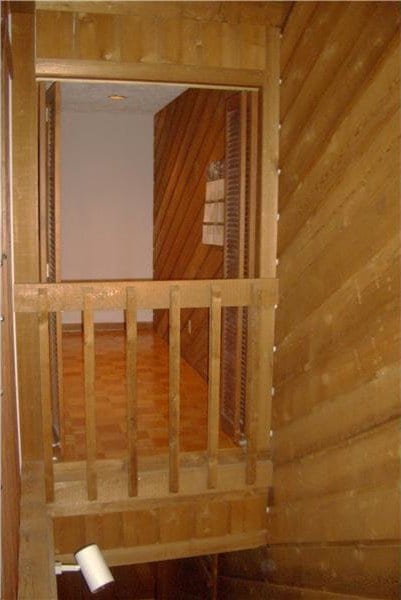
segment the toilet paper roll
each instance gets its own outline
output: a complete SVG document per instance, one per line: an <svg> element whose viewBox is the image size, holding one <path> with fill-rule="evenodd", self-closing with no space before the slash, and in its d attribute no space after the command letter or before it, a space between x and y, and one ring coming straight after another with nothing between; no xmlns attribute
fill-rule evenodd
<svg viewBox="0 0 401 600"><path fill-rule="evenodd" d="M83 548L75 553L75 558L91 592L94 593L111 583L115 581L97 545L94 543Z"/></svg>

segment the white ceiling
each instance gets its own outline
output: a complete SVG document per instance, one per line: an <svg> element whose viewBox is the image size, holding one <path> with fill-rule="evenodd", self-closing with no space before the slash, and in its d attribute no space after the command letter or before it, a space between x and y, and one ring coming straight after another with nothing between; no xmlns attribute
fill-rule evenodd
<svg viewBox="0 0 401 600"><path fill-rule="evenodd" d="M120 113L143 112L155 114L188 88L181 86L176 86L155 84L109 83L67 82L61 84L61 102L62 110L77 112L116 112ZM122 95L128 97L123 100L111 100L107 97L113 94Z"/></svg>

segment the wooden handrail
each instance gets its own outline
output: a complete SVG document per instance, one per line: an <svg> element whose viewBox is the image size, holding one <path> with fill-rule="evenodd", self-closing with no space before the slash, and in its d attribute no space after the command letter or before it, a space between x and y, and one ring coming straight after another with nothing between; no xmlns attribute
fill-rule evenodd
<svg viewBox="0 0 401 600"><path fill-rule="evenodd" d="M125 309L127 288L134 288L136 296L138 309L170 309L170 291L172 287L178 287L180 291L180 303L181 309L190 308L202 308L209 307L210 301L210 288L211 284L218 286L221 291L221 297L222 307L229 306L239 307L251 305L252 300L251 289L252 283L257 283L264 291L264 295L269 305L273 305L277 302L278 288L276 279L224 279L220 280L198 280L156 281L151 280L133 281L85 282L41 284L37 283L15 284L14 309L17 313L36 313L40 311L38 297L38 290L47 289L49 312L83 310L84 304L85 289L89 287L93 290L93 310Z"/></svg>

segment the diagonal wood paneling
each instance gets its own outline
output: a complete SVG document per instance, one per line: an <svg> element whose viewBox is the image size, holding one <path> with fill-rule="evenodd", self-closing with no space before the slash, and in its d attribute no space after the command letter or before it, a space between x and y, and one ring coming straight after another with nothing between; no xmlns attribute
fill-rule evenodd
<svg viewBox="0 0 401 600"><path fill-rule="evenodd" d="M201 237L206 184L206 171L210 162L224 158L225 102L232 92L212 90L191 90L187 91L157 114L155 120L155 176L154 229L154 278L162 280L175 279L200 279L222 277L223 251L221 247L202 244ZM207 378L208 332L208 317L206 309L182 310L181 350L184 357L203 377ZM156 314L155 323L157 332L164 338L168 334L168 315L161 311Z"/></svg>

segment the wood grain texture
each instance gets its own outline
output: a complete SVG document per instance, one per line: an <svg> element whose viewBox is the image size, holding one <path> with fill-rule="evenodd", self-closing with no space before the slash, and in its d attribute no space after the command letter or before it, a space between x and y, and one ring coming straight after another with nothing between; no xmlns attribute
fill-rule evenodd
<svg viewBox="0 0 401 600"><path fill-rule="evenodd" d="M18 440L17 399L16 393L14 349L14 325L12 313L11 214L11 167L10 152L11 120L10 116L12 59L10 41L8 31L8 22L10 11L9 3L3 2L1 6L1 128L2 132L1 147L1 180L2 190L1 251L2 258L1 277L1 313L4 318L1 329L1 384L2 388L1 409L1 481L2 487L1 510L1 545L2 549L1 564L2 580L0 594L2 598L15 598L17 594L18 582L19 521L20 513L20 474Z"/></svg>
<svg viewBox="0 0 401 600"><path fill-rule="evenodd" d="M18 12L12 18L12 48L14 72L12 102L12 143L13 243L15 282L32 282L39 281L38 191L37 172L37 93L34 75L34 14L30 12ZM17 344L17 361L19 372L19 396L23 457L35 459L42 457L42 446L41 427L37 321L34 316L17 316L16 324Z"/></svg>
<svg viewBox="0 0 401 600"><path fill-rule="evenodd" d="M225 102L230 93L207 90L189 90L167 106L155 117L155 198L154 221L154 277L158 279L213 278L222 276L223 251L221 247L204 245L201 240L206 184L206 171L209 163L224 158ZM208 336L207 311L182 311L181 334L181 352L185 358L203 377L207 377ZM166 337L168 324L165 313L155 313L156 330L162 337ZM187 322L191 321L190 332Z"/></svg>
<svg viewBox="0 0 401 600"><path fill-rule="evenodd" d="M288 21L282 42L282 65L280 155L280 217L278 232L280 295L277 317L273 409L275 484L269 520L270 552L264 577L273 585L266 587L271 598L365 597L395 598L399 566L399 448L400 386L399 375L400 285L400 192L399 165L400 147L399 87L400 69L399 38L400 9L392 3L357 3L297 4Z"/></svg>
<svg viewBox="0 0 401 600"><path fill-rule="evenodd" d="M237 69L244 77L247 72L263 70L265 66L264 31L266 25L283 26L293 2L211 2L207 3L187 2L164 2L162 19L160 13L160 4L152 2L115 2L106 4L101 2L80 2L72 3L44 2L38 5L37 16L37 55L39 59L94 60L101 64L162 65L170 66L175 65L226 70L228 79ZM163 69L158 68L159 77L163 77ZM186 75L191 78L190 69Z"/></svg>

